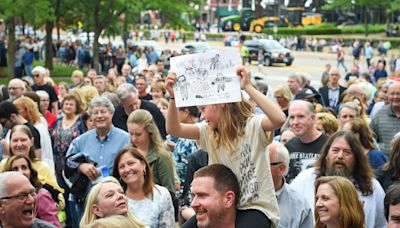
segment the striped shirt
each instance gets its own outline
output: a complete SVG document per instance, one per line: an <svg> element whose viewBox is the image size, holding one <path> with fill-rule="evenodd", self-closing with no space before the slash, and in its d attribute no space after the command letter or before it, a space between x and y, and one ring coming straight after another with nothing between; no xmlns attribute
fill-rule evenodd
<svg viewBox="0 0 400 228"><path fill-rule="evenodd" d="M373 118L370 124L371 129L376 133L376 139L379 144L380 148L385 154L389 156L390 152L390 143L394 135L398 132L400 132L400 117L397 117L392 110L390 105L386 105L379 110Z"/></svg>

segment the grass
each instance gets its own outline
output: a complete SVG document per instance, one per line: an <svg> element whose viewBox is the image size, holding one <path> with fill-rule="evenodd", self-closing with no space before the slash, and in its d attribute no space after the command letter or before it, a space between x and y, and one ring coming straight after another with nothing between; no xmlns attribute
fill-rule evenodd
<svg viewBox="0 0 400 228"><path fill-rule="evenodd" d="M71 76L73 71L79 69L76 67L71 67L59 64L53 64L53 69L50 74L52 79L58 84L59 82L63 81L69 83L71 83L70 76ZM4 67L3 72L0 76L0 84L2 84L7 85L9 81L8 76L8 69ZM32 64L35 66L44 66L44 63L41 61L36 61ZM87 70L88 69L84 69L86 70L83 70L84 74L86 76Z"/></svg>

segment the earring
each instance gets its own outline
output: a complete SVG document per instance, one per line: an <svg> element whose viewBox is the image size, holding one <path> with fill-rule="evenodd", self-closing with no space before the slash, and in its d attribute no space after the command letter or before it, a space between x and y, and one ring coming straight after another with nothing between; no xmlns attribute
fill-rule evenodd
<svg viewBox="0 0 400 228"><path fill-rule="evenodd" d="M143 170L144 176L146 176L146 170Z"/></svg>

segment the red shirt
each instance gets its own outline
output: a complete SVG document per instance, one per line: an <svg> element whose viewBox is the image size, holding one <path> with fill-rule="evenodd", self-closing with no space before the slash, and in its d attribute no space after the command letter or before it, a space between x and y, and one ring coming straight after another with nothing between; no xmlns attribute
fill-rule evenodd
<svg viewBox="0 0 400 228"><path fill-rule="evenodd" d="M52 113L51 112L47 110L45 114L45 117L48 123L48 129L51 131L53 128L54 124L57 120L57 116Z"/></svg>

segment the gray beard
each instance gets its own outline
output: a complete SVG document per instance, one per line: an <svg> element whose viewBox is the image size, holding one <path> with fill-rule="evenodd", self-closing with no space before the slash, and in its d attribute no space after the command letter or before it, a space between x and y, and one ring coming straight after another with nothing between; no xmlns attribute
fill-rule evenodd
<svg viewBox="0 0 400 228"><path fill-rule="evenodd" d="M356 187L358 189L357 185L359 184L355 183L355 180L351 171L346 168L342 170L337 170L334 168L327 168L327 170L325 174L325 176L339 176L344 177L351 181Z"/></svg>
<svg viewBox="0 0 400 228"><path fill-rule="evenodd" d="M351 171L346 168L342 170L337 170L334 168L327 168L327 171L325 175L328 176L339 176L344 177L352 181L353 181L353 176Z"/></svg>

